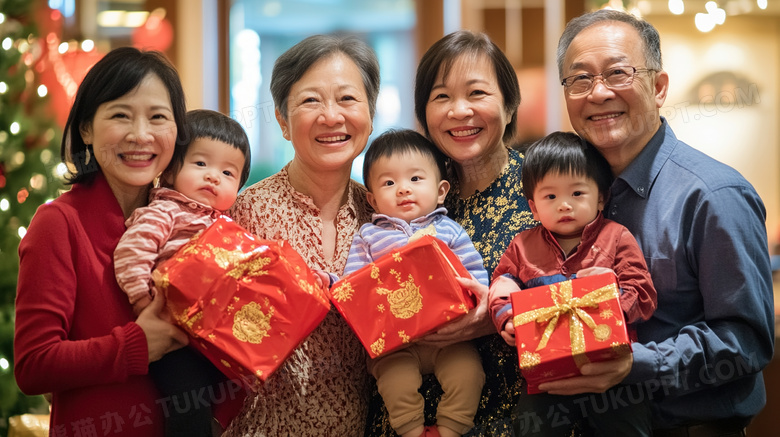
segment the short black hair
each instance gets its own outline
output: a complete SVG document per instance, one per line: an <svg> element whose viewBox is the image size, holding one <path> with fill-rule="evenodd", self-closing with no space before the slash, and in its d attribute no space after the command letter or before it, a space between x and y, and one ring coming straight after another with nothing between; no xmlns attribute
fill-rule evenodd
<svg viewBox="0 0 780 437"><path fill-rule="evenodd" d="M390 129L380 135L372 142L364 156L363 169L363 178L366 188L371 191L369 181L372 166L378 159L404 153L418 152L424 156L434 161L439 172L439 180L444 179L446 174L446 157L434 144L421 134L411 129Z"/></svg>
<svg viewBox="0 0 780 437"><path fill-rule="evenodd" d="M574 133L568 132L554 132L532 144L527 150L522 165L522 183L524 193L527 199L533 200L533 193L536 186L548 173L569 174L583 176L596 182L600 193L606 201L612 180L611 168L605 158L591 145Z"/></svg>
<svg viewBox="0 0 780 437"><path fill-rule="evenodd" d="M142 51L132 47L120 47L111 51L98 61L87 73L78 89L65 126L61 144L60 156L64 163L70 163L69 175L66 179L67 184L91 182L97 173L98 165L94 157L90 159L92 146L84 143L81 132L90 127L100 105L120 98L136 88L149 75L157 76L168 91L177 131L176 150L185 143L179 139L185 135L185 123L186 105L184 92L177 71L167 58L159 51Z"/></svg>
<svg viewBox="0 0 780 437"><path fill-rule="evenodd" d="M223 142L241 151L245 159L241 174L239 188L243 186L248 178L251 165L251 152L248 137L242 126L235 120L228 116L216 111L204 109L198 109L187 112L186 117L186 124L185 147L177 148L165 173L175 176L183 166L184 161L188 147L195 140L204 138Z"/></svg>

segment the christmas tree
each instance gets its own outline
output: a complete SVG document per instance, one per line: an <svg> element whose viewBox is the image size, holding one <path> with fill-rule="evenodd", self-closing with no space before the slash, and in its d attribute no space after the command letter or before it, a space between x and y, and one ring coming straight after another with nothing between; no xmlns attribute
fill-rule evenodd
<svg viewBox="0 0 780 437"><path fill-rule="evenodd" d="M41 396L29 397L19 391L13 375L14 304L19 263L17 250L31 219L39 205L56 197L63 188L61 175L63 168L59 158L61 131L49 104L49 89L41 82L42 58L46 52L45 42L38 33L35 16L36 7L42 4L33 0L0 0L0 417L0 435L6 435L8 416L30 412L47 412L46 402Z"/></svg>

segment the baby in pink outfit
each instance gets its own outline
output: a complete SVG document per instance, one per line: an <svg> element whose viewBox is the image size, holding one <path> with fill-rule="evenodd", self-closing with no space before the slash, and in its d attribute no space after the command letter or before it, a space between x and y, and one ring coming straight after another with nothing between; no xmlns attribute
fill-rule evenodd
<svg viewBox="0 0 780 437"><path fill-rule="evenodd" d="M154 298L152 275L154 268L169 258L195 235L209 226L233 204L240 189L248 178L250 159L249 143L245 131L236 121L218 112L207 110L194 110L187 113L186 121L190 143L181 145L177 144L171 163L161 176L161 187L151 190L149 206L136 209L126 222L127 229L114 252L115 274L119 285L127 295L135 313L139 314ZM213 424L211 408L203 408L202 402L192 402L188 397L219 381L223 376L208 360L190 348L183 348L165 355L161 360L151 363L149 371L161 392L166 396L163 405L166 421L166 435L211 437Z"/></svg>

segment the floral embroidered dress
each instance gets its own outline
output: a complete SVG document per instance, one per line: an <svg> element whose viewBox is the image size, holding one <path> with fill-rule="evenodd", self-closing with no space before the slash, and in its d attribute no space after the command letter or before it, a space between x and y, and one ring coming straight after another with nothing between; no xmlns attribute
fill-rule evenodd
<svg viewBox="0 0 780 437"><path fill-rule="evenodd" d="M471 238L477 251L482 255L485 268L491 276L505 250L517 233L536 225L526 199L522 191L521 170L523 155L509 148L509 162L498 178L488 188L465 199L461 199L456 178L449 178L454 187L444 202L450 217L460 224ZM475 426L466 436L493 436L510 437L514 435L511 420L512 409L517 402L522 382L516 348L507 345L499 335L495 334L476 339L475 343L481 356L486 378L479 409L475 418ZM366 436L396 436L388 422L385 409L375 387L369 413L369 423ZM433 377L425 376L422 387L426 403L426 424L435 424L435 407L442 393L440 386Z"/></svg>
<svg viewBox="0 0 780 437"><path fill-rule="evenodd" d="M325 319L299 346L274 375L269 378L259 392L248 396L241 411L226 431L225 436L362 436L368 400L368 375L366 367L367 355L356 337L334 308ZM290 183L287 166L278 173L248 188L242 193L228 213L235 221L262 239L284 239L289 241L310 267L341 275L345 266L353 236L362 224L370 220L372 210L365 199L365 188L356 182L349 181L347 202L339 209L336 220L337 242L333 258L329 263L324 259L321 236L323 227L320 212L310 197L295 190Z"/></svg>

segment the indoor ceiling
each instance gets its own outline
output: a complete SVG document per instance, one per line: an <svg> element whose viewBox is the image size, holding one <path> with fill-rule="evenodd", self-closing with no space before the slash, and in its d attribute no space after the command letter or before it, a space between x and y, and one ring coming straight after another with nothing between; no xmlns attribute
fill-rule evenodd
<svg viewBox="0 0 780 437"><path fill-rule="evenodd" d="M720 0L715 2L719 8L725 10L727 16L731 16L747 14L752 15L780 15L780 0L766 0L766 9L759 8L758 4L758 0ZM626 3L633 3L645 15L660 15L671 14L669 6L670 0L635 0ZM713 0L683 0L684 7L684 11L682 15L693 15L707 12L706 4Z"/></svg>
<svg viewBox="0 0 780 437"><path fill-rule="evenodd" d="M257 29L266 34L275 34L298 33L302 29L307 29L312 33L327 33L347 29L353 32L367 32L383 30L387 31L409 29L415 25L414 0L374 0L370 1L360 0L234 0L233 14L240 12L247 28Z"/></svg>

